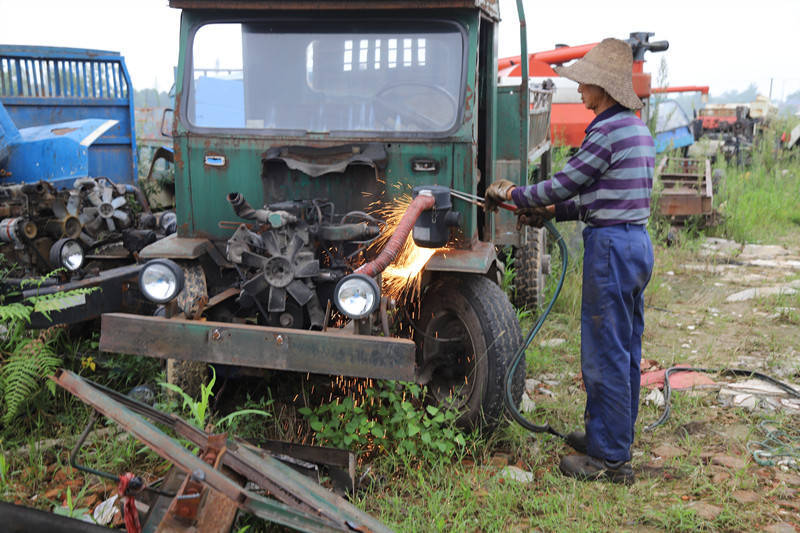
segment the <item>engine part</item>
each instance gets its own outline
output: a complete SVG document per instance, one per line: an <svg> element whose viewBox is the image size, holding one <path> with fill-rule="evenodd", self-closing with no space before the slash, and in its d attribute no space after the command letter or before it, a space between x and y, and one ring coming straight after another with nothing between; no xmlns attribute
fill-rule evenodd
<svg viewBox="0 0 800 533"><path fill-rule="evenodd" d="M32 222L20 217L3 219L0 223L0 238L3 242L12 243L21 246L23 245L23 237L29 240L35 238L38 232L36 225Z"/></svg>
<svg viewBox="0 0 800 533"><path fill-rule="evenodd" d="M427 190L433 195L435 203L433 208L422 212L414 225L412 235L415 243L419 246L429 248L436 248L443 247L450 238L450 228L459 226L460 220L460 213L452 210L451 191L447 186L416 186L412 191L412 199Z"/></svg>
<svg viewBox="0 0 800 533"><path fill-rule="evenodd" d="M80 186L87 187L88 191L86 198L90 204L81 211L81 220L87 233L96 238L102 230L106 229L112 232L129 226L131 222L131 217L123 208L127 202L123 191L121 192L107 180L86 178L82 180L76 180L76 186L80 181Z"/></svg>

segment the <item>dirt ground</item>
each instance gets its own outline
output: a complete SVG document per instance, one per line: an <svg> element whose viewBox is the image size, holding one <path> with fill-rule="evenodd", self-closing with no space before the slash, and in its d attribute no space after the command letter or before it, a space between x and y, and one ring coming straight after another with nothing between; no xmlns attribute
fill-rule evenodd
<svg viewBox="0 0 800 533"><path fill-rule="evenodd" d="M663 250L656 258L656 270L647 300L642 372L651 362L655 368L677 365L713 368L735 368L761 372L800 389L800 246L744 245L710 237L698 245ZM699 515L712 523L725 511L742 517L741 530L800 531L800 457L794 456L794 465L779 463L789 458L772 458L780 464L770 467L756 463L752 452L768 430L778 427L794 431L794 454L800 454L800 401L780 391L764 391L765 382L750 381L747 376L735 377L710 373L697 387L693 390L673 393L671 423L641 435L634 458L645 477L686 480L673 485L675 490L686 490L681 498ZM658 401L658 393L651 394L646 403ZM744 383L744 388L734 389L727 383Z"/></svg>

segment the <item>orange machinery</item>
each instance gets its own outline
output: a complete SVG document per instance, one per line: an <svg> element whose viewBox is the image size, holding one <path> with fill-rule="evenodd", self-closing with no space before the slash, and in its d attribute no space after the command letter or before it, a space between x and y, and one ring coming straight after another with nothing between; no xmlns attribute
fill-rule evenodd
<svg viewBox="0 0 800 533"><path fill-rule="evenodd" d="M557 84L551 111L551 135L555 144L579 147L585 135L584 131L586 127L594 118L594 114L583 105L575 88ZM645 51L657 52L667 50L669 43L665 41L648 41L654 33L644 32L631 33L627 41L632 47L634 58L632 73L633 86L637 95L646 100L651 94L651 75L643 70ZM591 43L577 46L558 46L552 50L528 54L528 68L529 76L539 78L559 78L551 66L562 64L572 60L581 58L598 43ZM498 59L498 69L500 77L519 77L521 73L521 60L519 56Z"/></svg>

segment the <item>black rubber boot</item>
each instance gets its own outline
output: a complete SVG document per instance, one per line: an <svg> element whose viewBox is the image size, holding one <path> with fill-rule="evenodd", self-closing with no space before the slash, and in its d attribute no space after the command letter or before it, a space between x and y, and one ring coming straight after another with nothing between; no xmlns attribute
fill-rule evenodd
<svg viewBox="0 0 800 533"><path fill-rule="evenodd" d="M587 445L586 436L585 432L581 431L573 431L565 436L565 442L576 451L582 454L587 454Z"/></svg>
<svg viewBox="0 0 800 533"><path fill-rule="evenodd" d="M595 458L590 456L581 454L582 455L574 455L564 456L561 461L559 468L564 475L582 480L594 481L597 480L608 480L615 483L630 484L634 483L635 477L629 461L624 461L612 462Z"/></svg>

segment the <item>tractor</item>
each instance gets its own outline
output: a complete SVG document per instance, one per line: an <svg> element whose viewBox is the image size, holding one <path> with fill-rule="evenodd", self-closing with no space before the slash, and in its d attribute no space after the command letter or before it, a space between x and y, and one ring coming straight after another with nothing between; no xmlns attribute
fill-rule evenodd
<svg viewBox="0 0 800 533"><path fill-rule="evenodd" d="M139 290L157 307L155 314L109 313L102 316L100 349L166 359L169 380L192 373L197 365L410 381L426 384L433 401L459 409L463 426L494 428L503 417L505 374L522 340L515 308L500 285L510 257L521 258L514 283L524 303L535 307L542 294L546 261L542 230L517 231L514 213L486 211L481 199L488 184L503 177L527 185L531 168L548 164L551 88L531 85L525 68L516 83L497 86L498 3L479 0L393 1L170 0L170 7L182 10L173 127L177 232L140 250ZM526 54L525 14L518 0L521 53ZM513 377L516 402L522 396L524 368Z"/></svg>

